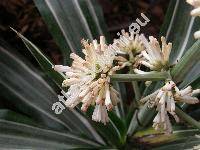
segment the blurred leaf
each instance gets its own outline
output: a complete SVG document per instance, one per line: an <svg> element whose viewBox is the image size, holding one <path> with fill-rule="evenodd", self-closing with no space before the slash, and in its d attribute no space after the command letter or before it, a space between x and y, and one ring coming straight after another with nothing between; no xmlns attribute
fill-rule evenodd
<svg viewBox="0 0 200 150"><path fill-rule="evenodd" d="M184 54L192 45L195 41L194 36L193 38L193 33L200 28L200 18L198 17L195 18L190 15L190 11L192 10L192 6L191 6L184 0L171 0L166 14L164 23L162 26L160 35L165 36L168 41L173 43L173 45L170 57L171 59L171 63L174 63L181 58Z"/></svg>
<svg viewBox="0 0 200 150"><path fill-rule="evenodd" d="M11 111L7 110L0 110L0 131L1 129L0 136L0 144L1 148L6 149L15 148L22 149L26 148L27 149L55 149L84 148L88 148L101 146L99 144L85 138L86 137L83 138L74 134L68 133L62 133L42 128L32 124L30 124L30 120L26 123L28 118L21 115Z"/></svg>
<svg viewBox="0 0 200 150"><path fill-rule="evenodd" d="M34 1L36 5L47 25L48 26L51 33L57 43L60 47L63 53L65 59L63 60L67 61L67 64L70 64L69 55L71 51L77 52L80 56L81 54L81 46L80 41L84 38L92 40L92 39L97 38L101 35L104 35L105 31L105 24L103 18L103 17L100 6L97 4L96 0L40 0L34 0Z"/></svg>
<svg viewBox="0 0 200 150"><path fill-rule="evenodd" d="M6 98L18 108L26 114L33 117L36 120L48 126L57 130L65 129L75 132L84 134L90 137L95 139L100 142L103 142L99 136L93 128L85 118L81 114L74 110L65 109L60 115L56 115L53 110L51 110L53 103L57 102L58 98L56 94L48 84L39 76L34 72L27 67L22 61L13 55L7 50L0 46L0 66L1 70L0 77L0 82L7 91L1 92L4 96ZM10 96L14 96L18 99L9 99Z"/></svg>

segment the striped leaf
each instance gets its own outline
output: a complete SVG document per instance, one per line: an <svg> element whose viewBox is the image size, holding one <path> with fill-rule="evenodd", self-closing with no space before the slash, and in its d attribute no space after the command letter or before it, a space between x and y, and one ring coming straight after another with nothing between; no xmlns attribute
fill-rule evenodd
<svg viewBox="0 0 200 150"><path fill-rule="evenodd" d="M100 142L103 142L99 136L87 120L86 118L81 115L81 114L74 110L70 110L66 109L60 115L56 115L51 109L53 104L59 100L56 94L53 90L39 75L34 72L25 64L17 57L9 52L10 51L0 46L0 65L1 69L0 78L0 84L3 85L4 91L0 93L21 111L28 115L33 117L38 121L53 129L64 130L68 130L74 132L85 134L89 137L93 138ZM16 98L15 99L10 99L11 96Z"/></svg>
<svg viewBox="0 0 200 150"><path fill-rule="evenodd" d="M81 39L85 38L91 40L105 34L105 25L102 14L101 9L96 1L97 0L41 0L34 0L35 3L49 29L49 30L63 53L65 63L70 64L69 55L71 51L78 53L80 56L81 54L81 45L80 43Z"/></svg>
<svg viewBox="0 0 200 150"><path fill-rule="evenodd" d="M0 131L1 129L0 136L0 143L1 149L59 149L86 148L96 148L101 146L101 145L84 137L84 138L74 134L70 133L63 133L47 129L35 124L36 123L32 123L28 117L24 116L9 110L0 110Z"/></svg>
<svg viewBox="0 0 200 150"><path fill-rule="evenodd" d="M195 18L190 15L190 11L192 10L192 6L190 6L187 2L186 4L186 0L171 0L168 9L163 26L162 26L160 35L165 36L167 36L166 37L168 41L173 43L173 45L170 57L171 57L171 63L176 63L177 59L178 61L192 45L195 41L194 37L193 36L194 32L200 28L200 18Z"/></svg>

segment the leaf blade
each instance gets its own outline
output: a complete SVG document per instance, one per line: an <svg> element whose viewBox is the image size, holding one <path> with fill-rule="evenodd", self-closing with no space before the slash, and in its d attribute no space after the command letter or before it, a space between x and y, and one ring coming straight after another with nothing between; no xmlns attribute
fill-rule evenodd
<svg viewBox="0 0 200 150"><path fill-rule="evenodd" d="M166 39L171 42L173 43L172 50L170 56L170 62L173 64L182 57L185 53L192 45L195 41L193 34L195 31L199 29L200 18L197 17L195 18L190 15L190 11L192 10L192 6L191 6L184 0L179 0L175 1L171 0L166 14L165 20L162 26L160 34L166 36Z"/></svg>
<svg viewBox="0 0 200 150"><path fill-rule="evenodd" d="M57 102L58 98L56 94L46 82L39 76L28 67L19 59L10 53L2 47L0 47L0 65L1 67L0 82L6 90L2 94L9 100L13 100L8 97L12 95L16 99L15 102L11 101L15 106L25 113L33 117L37 120L46 125L54 129L63 130L70 130L74 132L77 132L85 134L90 137L92 137L101 143L103 142L102 140L90 124L87 119L77 112L75 110L71 111L67 109L59 115L57 115L51 110L53 103ZM55 122L52 124L48 122ZM58 127L59 124L59 129Z"/></svg>
<svg viewBox="0 0 200 150"><path fill-rule="evenodd" d="M173 69L172 68L171 74L174 80L174 81L179 82L183 81L183 80L186 76L190 69L198 62L199 62L200 58L200 50L199 52L200 44L200 40L196 41L193 45L186 53L176 65ZM196 74L200 74L200 69L199 72Z"/></svg>
<svg viewBox="0 0 200 150"><path fill-rule="evenodd" d="M91 0L64 0L66 1L58 0L57 1L51 0L43 0L45 1L38 0L34 0L35 3L43 18L47 24L49 28L52 35L60 47L66 61L69 56L70 51L76 52L80 55L82 55L81 51L81 46L80 41L84 38L92 40L99 37L99 35L104 35L106 31L105 27L106 28L102 13L98 4L95 0L89 1ZM69 60L67 64L71 63L69 62ZM77 27L78 24L78 29Z"/></svg>
<svg viewBox="0 0 200 150"><path fill-rule="evenodd" d="M1 140L0 141L0 145L5 148L24 148L28 147L35 148L52 148L57 149L69 147L73 148L86 147L96 147L100 146L99 144L89 140L70 133L61 133L59 132L46 129L38 125L37 127L35 123L30 123L30 119L29 118L27 123L27 117L21 115L9 110L0 110L0 131L1 129L0 136ZM17 121L16 119L17 116Z"/></svg>

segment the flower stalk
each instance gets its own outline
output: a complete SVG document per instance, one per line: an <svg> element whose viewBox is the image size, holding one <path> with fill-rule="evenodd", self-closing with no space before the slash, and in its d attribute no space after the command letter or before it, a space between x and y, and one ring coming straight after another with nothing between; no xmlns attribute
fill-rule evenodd
<svg viewBox="0 0 200 150"><path fill-rule="evenodd" d="M155 81L164 80L169 78L169 74L166 72L149 72L151 73L141 74L115 74L110 76L111 81L125 82L138 81L150 81L148 80Z"/></svg>
<svg viewBox="0 0 200 150"><path fill-rule="evenodd" d="M138 82L136 81L132 81L132 85L134 92L136 101L137 101L141 98L141 94L139 89ZM134 74L134 73L131 67L129 67L130 71L129 70L129 74Z"/></svg>
<svg viewBox="0 0 200 150"><path fill-rule="evenodd" d="M132 81L132 84L135 96L136 101L137 101L141 98L141 94L139 89L138 82L136 81Z"/></svg>

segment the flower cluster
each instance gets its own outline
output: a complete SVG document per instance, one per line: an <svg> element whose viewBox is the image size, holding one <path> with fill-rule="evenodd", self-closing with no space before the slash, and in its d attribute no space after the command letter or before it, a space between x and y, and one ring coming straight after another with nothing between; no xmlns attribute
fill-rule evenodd
<svg viewBox="0 0 200 150"><path fill-rule="evenodd" d="M122 30L121 32L122 34L119 39L114 39L114 44L113 44L115 47L117 52L119 53L132 54L134 55L139 53L144 49L143 44L140 40L139 37L139 35L137 34L125 32L125 30Z"/></svg>
<svg viewBox="0 0 200 150"><path fill-rule="evenodd" d="M115 106L116 106L118 101L119 101L118 97L118 93L110 84L110 76L116 71L120 69L120 66L113 66L113 61L115 57L116 52L109 48L105 43L105 39L102 35L100 38L100 44L98 44L97 40L93 40L93 43L88 43L88 41L82 40L82 43L84 47L83 52L85 56L85 59L83 59L74 53L69 56L73 59L72 67L67 66L57 65L54 68L56 71L65 73L66 77L62 84L63 87L69 87L67 94L66 92L67 99L65 105L70 108L74 108L77 105L82 102L81 110L86 112L90 105L96 105L93 113L92 118L94 121L101 122L105 124L109 121L107 110L111 110Z"/></svg>
<svg viewBox="0 0 200 150"><path fill-rule="evenodd" d="M141 53L143 57L140 59L139 63L145 66L151 70L156 71L165 71L169 69L169 58L172 46L172 43L166 43L166 39L163 37L161 37L162 46L160 47L159 43L156 38L155 38L151 36L149 38L150 41L148 43L148 41L143 34L142 36L141 34L140 38L143 43L145 47L145 51L144 49ZM143 71L135 68L134 71L135 73L142 74L147 73Z"/></svg>
<svg viewBox="0 0 200 150"><path fill-rule="evenodd" d="M176 121L177 122L179 122L179 119L175 112L175 103L178 102L186 103L191 104L195 104L199 102L198 98L194 97L194 95L200 93L200 89L194 90L192 90L191 86L189 86L186 88L182 90L179 90L175 83L172 81L167 81L165 85L159 90L156 92L154 98L148 100L148 106L152 108L152 107L156 107L157 114L153 121L153 126L156 130L160 129L164 129L167 133L171 133L172 131L172 129L168 114L168 113L172 115Z"/></svg>
<svg viewBox="0 0 200 150"><path fill-rule="evenodd" d="M114 41L112 45L110 45L110 49L111 48L114 50L119 54L123 54L128 55L128 59L124 57L120 56L118 56L114 59L117 60L119 65L123 67L122 68L126 66L135 66L135 65L138 61L140 58L141 54L140 54L143 49L144 51L144 47L142 42L139 37L141 37L138 34L125 32L125 30L122 30L121 32L122 34L119 39L114 39Z"/></svg>
<svg viewBox="0 0 200 150"><path fill-rule="evenodd" d="M187 0L187 2L191 5L195 7L191 12L191 15L194 16L200 16L200 0ZM194 37L197 39L200 38L200 31L198 31L194 33Z"/></svg>
<svg viewBox="0 0 200 150"><path fill-rule="evenodd" d="M99 44L96 39L91 43L85 40L82 40L82 44L84 48L82 51L85 55L84 59L73 53L69 56L73 59L72 65L70 66L55 65L54 70L65 73L66 77L62 84L63 87L69 87L68 91L64 94L67 98L65 105L70 108L73 108L82 102L81 110L85 112L90 105L96 105L92 116L92 120L106 124L109 120L107 111L110 111L119 101L119 93L114 89L110 83L110 76L114 74L118 70L122 69L126 66L131 66L135 73L142 74L149 73L136 68L141 65L142 65L148 68L152 71L162 72L163 71L168 71L170 67L169 58L172 47L172 43L167 43L165 38L161 36L161 47L156 38L150 36L148 41L144 35L136 35L130 34L122 30L122 34L120 38L115 40L113 44L108 46L105 42L105 38L101 35ZM200 102L194 95L200 93L200 90L192 90L191 85L182 90L179 90L175 83L169 79L161 89L156 92L153 98L148 99L148 107L156 107L157 112L158 112L153 121L153 127L156 129L164 129L168 133L172 132L172 129L168 114L169 112L175 119L179 123L179 119L175 112L175 103L178 102L193 104ZM124 54L128 55L128 59L126 56L119 54ZM141 101L146 102L147 100L142 99ZM115 65L117 60L117 65Z"/></svg>

